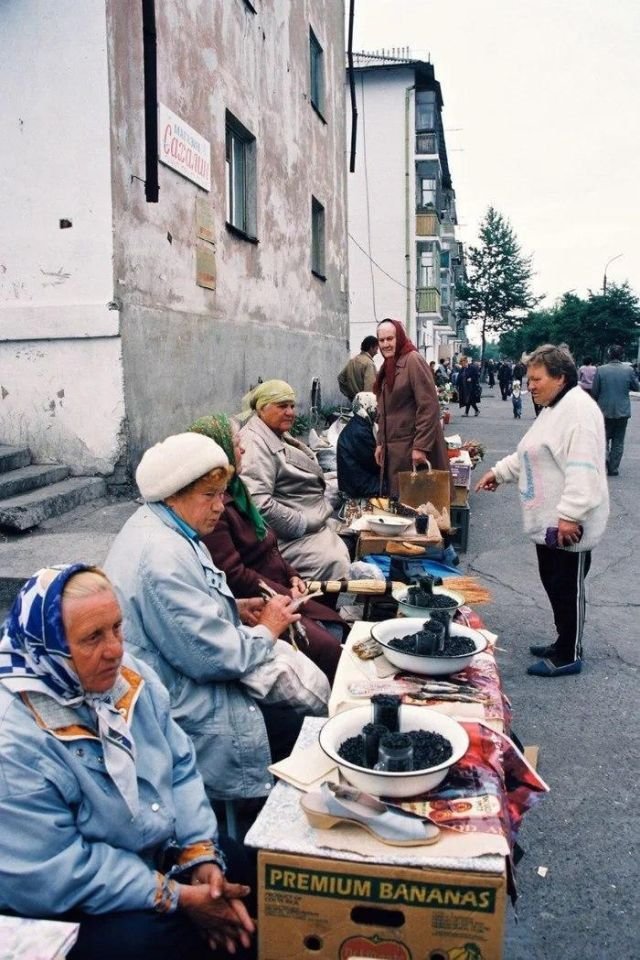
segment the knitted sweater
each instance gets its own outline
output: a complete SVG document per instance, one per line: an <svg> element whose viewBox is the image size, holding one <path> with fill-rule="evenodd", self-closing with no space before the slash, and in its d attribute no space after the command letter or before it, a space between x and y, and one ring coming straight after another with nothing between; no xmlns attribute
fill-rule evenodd
<svg viewBox="0 0 640 960"><path fill-rule="evenodd" d="M588 551L600 541L605 529L609 512L609 499L605 465L605 437L603 417L596 403L579 387L572 388L554 405L543 409L532 426L519 443L516 452L500 460L493 468L498 483L518 482L525 532L535 543L544 544L547 527L557 527L559 518L583 525L583 537L578 545L563 548L574 551Z"/></svg>

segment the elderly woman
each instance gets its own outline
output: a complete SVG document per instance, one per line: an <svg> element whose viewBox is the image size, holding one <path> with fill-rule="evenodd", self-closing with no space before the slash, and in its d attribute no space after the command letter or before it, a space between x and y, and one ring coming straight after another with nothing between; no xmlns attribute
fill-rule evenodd
<svg viewBox="0 0 640 960"><path fill-rule="evenodd" d="M578 373L568 349L545 344L528 356L528 383L534 402L541 407L541 413L513 453L501 460L480 479L475 489L493 491L503 483L518 482L525 531L536 545L539 573L553 611L557 637L552 643L530 646L531 654L543 658L528 668L528 673L535 676L554 677L580 673L582 666L582 640L585 612L584 580L590 567L592 549L602 537L608 520L609 500L605 469L605 441L603 419L597 406L578 385Z"/></svg>
<svg viewBox="0 0 640 960"><path fill-rule="evenodd" d="M234 952L248 947L253 926L242 900L250 888L228 881L216 823L197 770L191 741L170 718L168 694L152 671L123 652L121 612L110 583L101 571L78 564L40 571L23 586L3 627L0 650L0 911L30 917L52 917L80 922L79 940L68 956L72 960L127 960L213 957L205 940ZM228 868L231 876L241 865L241 847L224 842L239 863Z"/></svg>
<svg viewBox="0 0 640 960"><path fill-rule="evenodd" d="M212 532L222 513L224 492L231 472L225 452L211 439L192 432L167 438L144 453L135 477L145 502L127 522L112 545L105 566L121 600L128 646L157 672L170 692L172 715L194 742L199 768L211 797L222 800L265 796L272 784L267 766L289 753L301 726L301 712L323 712L329 687L321 672L301 653L290 659L291 647L276 637L299 616L290 611L291 599L282 595L265 603L260 599L235 601L222 571L213 562L201 538ZM285 702L302 670L304 677L296 707ZM288 690L273 699L281 678ZM309 678L313 689L303 690Z"/></svg>
<svg viewBox="0 0 640 960"><path fill-rule="evenodd" d="M381 495L381 484L380 469L375 460L376 436L377 402L375 393L361 392L355 396L352 407L354 415L340 432L337 444L337 459L338 487L345 496L357 499L375 497Z"/></svg>
<svg viewBox="0 0 640 960"><path fill-rule="evenodd" d="M239 434L245 451L242 476L257 506L277 537L280 550L287 561L304 577L310 579L338 579L347 577L350 563L347 547L327 522L334 510L325 496L326 485L322 471L311 449L288 433L295 419L295 394L285 381L271 380L259 385L244 398L244 405L254 414Z"/></svg>
<svg viewBox="0 0 640 960"><path fill-rule="evenodd" d="M411 470L427 463L434 469L449 470L449 463L440 418L440 408L433 377L426 362L409 339L401 323L395 320L386 319L378 325L377 334L384 362L378 374L375 390L378 401L378 437L375 455L377 463L382 469L392 496L398 496L398 472Z"/></svg>
<svg viewBox="0 0 640 960"><path fill-rule="evenodd" d="M236 598L250 598L260 595L263 583L277 593L298 599L306 593L306 584L279 551L276 536L263 519L240 476L244 451L237 430L225 414L217 414L199 419L189 428L214 440L224 451L235 472L224 495L224 510L213 531L202 538L214 561L226 574L228 584ZM301 647L309 658L317 664L332 683L341 651L344 622L336 612L314 600L307 600L301 608L301 624L306 634L307 644Z"/></svg>

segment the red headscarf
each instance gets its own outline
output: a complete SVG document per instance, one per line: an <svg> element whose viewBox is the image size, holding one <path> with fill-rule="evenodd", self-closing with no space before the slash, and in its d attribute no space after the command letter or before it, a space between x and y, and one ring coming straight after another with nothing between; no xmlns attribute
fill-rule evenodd
<svg viewBox="0 0 640 960"><path fill-rule="evenodd" d="M418 350L412 342L407 336L404 327L401 322L390 318L386 318L378 324L378 328L383 323L391 323L394 327L396 331L396 347L394 355L385 359L376 379L374 387L374 392L378 395L380 394L384 383L386 383L388 392L392 390L394 385L396 372L396 363L398 358L403 355Z"/></svg>

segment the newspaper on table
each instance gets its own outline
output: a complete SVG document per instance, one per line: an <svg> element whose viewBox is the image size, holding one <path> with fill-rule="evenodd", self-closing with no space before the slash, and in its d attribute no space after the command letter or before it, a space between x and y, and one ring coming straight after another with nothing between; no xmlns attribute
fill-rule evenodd
<svg viewBox="0 0 640 960"><path fill-rule="evenodd" d="M21 918L0 915L0 960L63 960L76 942L79 931L79 924L59 921Z"/></svg>

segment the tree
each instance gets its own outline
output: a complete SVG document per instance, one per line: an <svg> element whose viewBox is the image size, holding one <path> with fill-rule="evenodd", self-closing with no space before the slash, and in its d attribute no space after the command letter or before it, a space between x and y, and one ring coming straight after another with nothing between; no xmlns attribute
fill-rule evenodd
<svg viewBox="0 0 640 960"><path fill-rule="evenodd" d="M490 206L479 230L480 246L469 246L467 254L467 276L458 285L459 314L465 321L474 320L481 324L481 358L485 354L487 335L515 329L523 322L527 311L531 311L538 303L541 298L534 296L530 289L532 273L531 258L523 255L515 234L509 222Z"/></svg>

